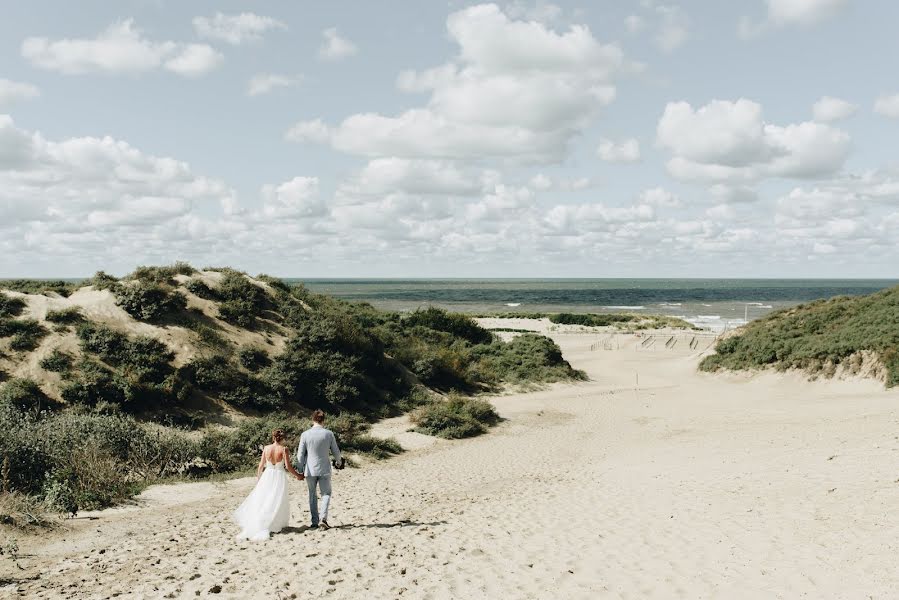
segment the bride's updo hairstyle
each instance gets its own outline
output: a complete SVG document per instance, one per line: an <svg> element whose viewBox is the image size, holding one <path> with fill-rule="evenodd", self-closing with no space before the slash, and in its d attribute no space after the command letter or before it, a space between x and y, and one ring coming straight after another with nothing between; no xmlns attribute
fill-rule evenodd
<svg viewBox="0 0 899 600"><path fill-rule="evenodd" d="M283 429L278 428L272 431L272 438L275 443L280 443L284 440L285 436Z"/></svg>

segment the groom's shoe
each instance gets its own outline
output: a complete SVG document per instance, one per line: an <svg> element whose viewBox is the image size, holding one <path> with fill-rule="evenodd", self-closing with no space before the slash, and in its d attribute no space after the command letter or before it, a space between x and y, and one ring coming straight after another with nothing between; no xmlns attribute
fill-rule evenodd
<svg viewBox="0 0 899 600"><path fill-rule="evenodd" d="M326 520L322 520L319 526L320 529L326 530L330 529L330 525L328 524Z"/></svg>

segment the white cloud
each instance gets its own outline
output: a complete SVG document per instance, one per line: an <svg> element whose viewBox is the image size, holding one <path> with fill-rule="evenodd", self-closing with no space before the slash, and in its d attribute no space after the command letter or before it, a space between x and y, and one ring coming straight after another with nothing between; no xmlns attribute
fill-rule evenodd
<svg viewBox="0 0 899 600"><path fill-rule="evenodd" d="M257 15L253 13L244 13L229 15L218 12L212 17L206 17L198 16L193 19L193 25L199 37L221 41L236 45L260 40L267 31L276 29L287 30L286 24L271 17Z"/></svg>
<svg viewBox="0 0 899 600"><path fill-rule="evenodd" d="M462 170L455 162L435 160L414 160L391 157L376 159L368 162L362 170L348 182L341 186L339 194L356 196L369 195L381 195L397 192L419 195L438 194L464 196L478 194L492 178L486 173L477 174Z"/></svg>
<svg viewBox="0 0 899 600"><path fill-rule="evenodd" d="M689 37L689 20L684 11L676 6L670 6L663 5L654 7L659 20L658 32L655 37L655 41L659 48L666 52L671 52L683 45Z"/></svg>
<svg viewBox="0 0 899 600"><path fill-rule="evenodd" d="M188 216L195 206L204 205L213 210L234 199L234 192L221 182L194 174L187 164L173 159L146 155L126 143L109 138L73 138L57 142L47 140L38 134L18 129L7 115L0 117L0 186L6 201L0 208L0 221L4 226L42 232L50 246L60 240L98 237L114 247L122 243L123 233L109 228L100 235L96 228L134 227L140 233L132 240L136 246L157 234L163 240L170 237L159 227ZM65 250L70 253L81 248L74 243Z"/></svg>
<svg viewBox="0 0 899 600"><path fill-rule="evenodd" d="M290 87L298 85L302 78L298 76L293 77L279 74L269 73L260 73L252 77L248 83L247 96L256 96L269 93L277 88Z"/></svg>
<svg viewBox="0 0 899 600"><path fill-rule="evenodd" d="M0 77L0 108L18 101L32 99L40 96L40 90L35 86L28 83L14 81Z"/></svg>
<svg viewBox="0 0 899 600"><path fill-rule="evenodd" d="M641 16L632 14L625 18L625 27L629 33L637 33L643 30L646 26L645 20Z"/></svg>
<svg viewBox="0 0 899 600"><path fill-rule="evenodd" d="M428 71L402 73L397 81L402 90L432 93L426 108L413 108L397 116L364 113L352 115L333 128L307 121L292 127L288 139L326 138L337 150L364 156L396 156L412 158L472 158L511 157L534 161L558 161L566 152L568 141L594 118L598 109L614 99L613 77L623 69L624 58L618 47L599 44L585 26L572 26L562 35L535 21L513 21L495 5L477 5L449 15L446 23L451 38L460 46L457 60Z"/></svg>
<svg viewBox="0 0 899 600"><path fill-rule="evenodd" d="M553 184L552 179L541 173L539 173L533 177L530 182L531 187L539 191L544 191L552 188Z"/></svg>
<svg viewBox="0 0 899 600"><path fill-rule="evenodd" d="M631 138L623 140L619 142L603 138L600 142L597 152L600 159L610 162L635 162L640 160L641 156L638 140Z"/></svg>
<svg viewBox="0 0 899 600"><path fill-rule="evenodd" d="M639 204L663 208L682 208L683 204L678 196L667 190L661 187L655 187L643 191L638 195Z"/></svg>
<svg viewBox="0 0 899 600"><path fill-rule="evenodd" d="M643 0L640 4L643 10L643 15L633 14L626 17L624 21L626 30L632 35L644 31L651 31L651 37L654 44L664 52L669 53L682 46L689 38L690 34L689 30L690 20L685 11L677 5L658 4L651 0Z"/></svg>
<svg viewBox="0 0 899 600"><path fill-rule="evenodd" d="M766 20L757 22L748 17L744 16L739 19L737 29L740 39L748 40L759 36L773 27L798 26L810 26L835 16L842 8L848 4L848 0L767 0L767 11Z"/></svg>
<svg viewBox="0 0 899 600"><path fill-rule="evenodd" d="M750 187L719 184L714 184L709 189L710 196L720 204L752 203L758 200L758 195L756 191Z"/></svg>
<svg viewBox="0 0 899 600"><path fill-rule="evenodd" d="M879 114L891 118L899 118L899 94L895 94L889 95L885 94L878 97L875 102L874 107L874 111Z"/></svg>
<svg viewBox="0 0 899 600"><path fill-rule="evenodd" d="M678 179L737 184L741 182L751 182L770 177L819 177L833 174L843 166L850 149L850 138L846 133L826 124L807 122L782 126L767 124L763 121L761 105L742 98L734 102L717 100L695 110L686 102L669 103L657 126L658 143L674 152L667 165L669 172Z"/></svg>
<svg viewBox="0 0 899 600"><path fill-rule="evenodd" d="M266 217L279 219L288 218L298 219L320 217L327 213L327 207L320 197L319 188L319 181L317 177L296 177L277 186L268 184L262 187L261 194L264 202L263 207L263 212Z"/></svg>
<svg viewBox="0 0 899 600"><path fill-rule="evenodd" d="M350 41L340 36L335 28L330 28L323 31L322 35L324 39L318 53L320 58L333 61L340 60L356 54L358 50L356 46Z"/></svg>
<svg viewBox="0 0 899 600"><path fill-rule="evenodd" d="M188 77L197 77L217 68L224 60L223 55L206 44L190 44L185 47L174 57L166 61L165 68L180 75Z"/></svg>
<svg viewBox="0 0 899 600"><path fill-rule="evenodd" d="M813 116L815 121L822 122L831 122L844 119L854 114L857 110L858 106L847 101L841 99L828 96L824 96L813 104Z"/></svg>
<svg viewBox="0 0 899 600"><path fill-rule="evenodd" d="M837 13L847 4L849 0L767 0L768 12L768 17L770 21L779 26L788 25L810 25L831 17Z"/></svg>
<svg viewBox="0 0 899 600"><path fill-rule="evenodd" d="M286 132L285 139L296 142L306 142L325 143L331 140L332 134L331 130L324 122L319 119L308 121L302 121L295 124Z"/></svg>
<svg viewBox="0 0 899 600"><path fill-rule="evenodd" d="M562 15L562 10L559 6L544 0L539 0L535 3L528 3L521 0L516 0L507 4L504 9L505 13L514 19L522 19L547 23L555 21Z"/></svg>
<svg viewBox="0 0 899 600"><path fill-rule="evenodd" d="M206 72L222 63L222 55L207 45L197 44L186 45L170 41L154 42L143 37L142 32L135 27L132 18L112 24L94 38L64 39L53 41L43 37L28 37L21 44L21 55L37 67L72 75L99 72L118 74L147 72L164 67L182 75L193 76Z"/></svg>

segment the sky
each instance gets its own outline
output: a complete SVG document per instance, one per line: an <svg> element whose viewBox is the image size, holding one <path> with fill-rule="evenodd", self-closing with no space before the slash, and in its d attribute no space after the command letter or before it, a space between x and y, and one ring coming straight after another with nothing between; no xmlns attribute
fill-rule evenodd
<svg viewBox="0 0 899 600"><path fill-rule="evenodd" d="M366 2L101 0L3 2L0 26L0 277L81 277L102 270L121 275L141 264L167 264L179 260L288 277L899 277L899 77L897 73L899 4L890 0L665 0L599 0L572 2Z"/></svg>

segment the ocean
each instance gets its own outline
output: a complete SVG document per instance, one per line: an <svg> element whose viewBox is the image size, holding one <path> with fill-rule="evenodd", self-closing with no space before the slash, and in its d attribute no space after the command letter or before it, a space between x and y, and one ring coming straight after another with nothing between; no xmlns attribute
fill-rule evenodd
<svg viewBox="0 0 899 600"><path fill-rule="evenodd" d="M379 308L398 311L409 311L426 306L438 306L449 310L473 314L508 312L574 312L583 313L630 312L678 316L698 326L714 330L737 326L775 310L818 299L842 295L862 295L899 284L899 280L813 279L299 279L285 278L288 283L303 283L310 291L329 294L346 300L367 302Z"/></svg>

